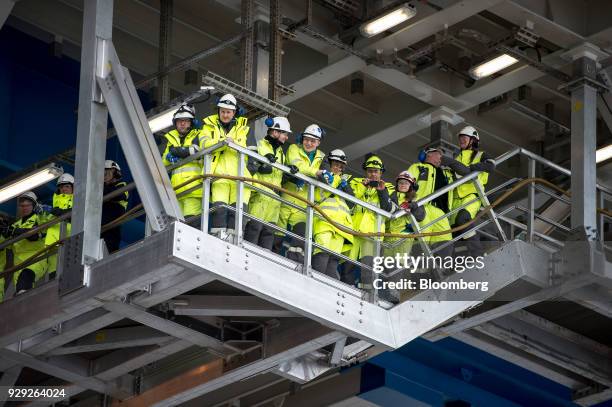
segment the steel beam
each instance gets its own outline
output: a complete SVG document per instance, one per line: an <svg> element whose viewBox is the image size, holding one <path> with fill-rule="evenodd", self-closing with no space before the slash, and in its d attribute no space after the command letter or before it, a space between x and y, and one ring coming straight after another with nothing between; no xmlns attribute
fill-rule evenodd
<svg viewBox="0 0 612 407"><path fill-rule="evenodd" d="M205 382L196 386L155 401L151 406L158 407L173 404L179 404L200 396L230 384L247 378L270 369L284 362L309 353L335 342L344 336L341 332L332 332L311 321L299 327L277 334L272 333L266 357L260 360L229 371L221 376Z"/></svg>
<svg viewBox="0 0 612 407"><path fill-rule="evenodd" d="M160 0L160 7L159 32L158 55L158 71L163 71L170 63L172 42L173 20L173 10L174 0ZM158 80L158 103L161 105L168 103L170 99L169 76L166 74L160 76Z"/></svg>
<svg viewBox="0 0 612 407"><path fill-rule="evenodd" d="M16 365L8 369L4 370L0 379L0 388L9 388L14 386L20 375L22 370L22 365ZM7 400L0 400L0 407L4 406Z"/></svg>
<svg viewBox="0 0 612 407"><path fill-rule="evenodd" d="M117 302L109 302L104 304L104 308L114 313L133 320L150 327L169 334L177 338L183 339L195 345L207 348L221 355L227 355L231 353L228 348L224 346L222 342L205 334L199 332L192 329L150 313L138 306Z"/></svg>
<svg viewBox="0 0 612 407"><path fill-rule="evenodd" d="M270 15L269 38L269 46L268 46L270 55L269 60L268 98L275 101L279 100L281 95L280 88L282 76L282 37L280 32L281 18L281 0L270 0Z"/></svg>
<svg viewBox="0 0 612 407"><path fill-rule="evenodd" d="M20 352L16 352L5 349L0 349L0 357L10 360L13 362L64 380L101 393L107 394L112 392L108 385L101 380L92 377L88 377L88 366L82 363L78 364L70 363L70 366L60 366L56 364L44 361L38 359Z"/></svg>
<svg viewBox="0 0 612 407"><path fill-rule="evenodd" d="M108 381L118 378L135 370L193 346L190 341L182 340L171 340L166 343L156 348L151 348L122 350L111 353L95 360L92 364L92 375L101 380Z"/></svg>
<svg viewBox="0 0 612 407"><path fill-rule="evenodd" d="M170 308L173 309L175 314L180 315L207 316L230 316L267 317L271 318L286 317L298 317L296 313L284 309L255 296L229 296L207 295L190 295L177 297L170 301Z"/></svg>
<svg viewBox="0 0 612 407"><path fill-rule="evenodd" d="M100 259L102 255L100 240L104 164L105 158L108 110L102 100L100 91L96 82L96 76L103 75L106 68L104 57L112 37L113 0L86 0L84 5L81 55L81 65L77 130L75 176L74 207L72 213L72 236L83 233L82 254L82 263L88 263Z"/></svg>
<svg viewBox="0 0 612 407"><path fill-rule="evenodd" d="M154 231L160 231L167 227L168 218L182 220L184 219L168 175L159 155L159 152L129 72L121 64L114 47L111 43L103 62L111 67L110 71L96 76L103 94L125 155L129 165L149 221Z"/></svg>
<svg viewBox="0 0 612 407"><path fill-rule="evenodd" d="M242 64L241 69L242 81L242 85L246 88L253 90L253 75L254 57L255 35L253 17L254 19L254 0L241 0L241 22L242 28L245 34L241 41L241 54Z"/></svg>
<svg viewBox="0 0 612 407"><path fill-rule="evenodd" d="M565 339L537 328L533 325L509 318L502 318L473 328L477 331L495 338L525 351L537 357L559 366L569 371L577 373L582 376L608 386L612 386L612 372L609 366L602 362L601 355L589 351Z"/></svg>
<svg viewBox="0 0 612 407"><path fill-rule="evenodd" d="M11 12L17 0L7 0L1 3L0 6L0 27L1 29Z"/></svg>
<svg viewBox="0 0 612 407"><path fill-rule="evenodd" d="M591 44L584 44L567 52L564 57L573 61L574 75L578 79L568 84L572 96L571 105L571 183L572 189L571 224L572 228L585 227L588 240L595 240L597 232L596 199L596 153L597 141L596 137L597 103L597 94L598 90L595 85L597 60L608 55Z"/></svg>
<svg viewBox="0 0 612 407"><path fill-rule="evenodd" d="M101 330L83 337L65 346L60 347L53 350L48 353L50 355L58 355L90 352L122 348L126 348L155 345L170 341L173 337L151 328L144 326L139 326L135 327L115 328Z"/></svg>

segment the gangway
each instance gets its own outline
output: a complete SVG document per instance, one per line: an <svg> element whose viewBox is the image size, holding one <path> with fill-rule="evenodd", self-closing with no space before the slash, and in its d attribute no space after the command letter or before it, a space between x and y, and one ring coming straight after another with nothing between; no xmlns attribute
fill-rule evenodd
<svg viewBox="0 0 612 407"><path fill-rule="evenodd" d="M537 164L567 173L563 168L519 147L497 158L497 165L520 155L529 161L529 172L486 192L473 172L418 202L421 206L464 183L473 182L484 208L473 230L485 231L495 243L484 258L484 267L444 276L443 284L487 281L488 289L475 295L447 289L424 289L395 305L375 288L365 290L345 284L311 269L311 252L317 246L312 237L313 222L320 214L313 203L316 189L328 191L377 214L379 229L385 221L410 214L387 212L300 174L292 175L304 181L310 203L305 208L307 222L303 265L242 241L242 224L252 217L243 211L244 188L250 188L281 200L277 195L264 191L245 171L246 158L262 161L290 175L290 169L231 142L223 142L202 151L166 170L193 160L202 160L203 216L184 220L176 214L175 199L159 157L151 146L151 135L128 74L110 47L111 69L98 79L107 103L116 105L109 110L116 125L122 126L118 133L131 169L139 165L137 185L126 186L146 196L144 211L133 210L123 221L145 213L152 227L141 240L113 254L82 264L80 235L71 236L62 244L58 276L19 296L7 299L0 307L4 320L0 328L0 367L3 385L12 385L22 366L44 373L48 377L44 384L66 386L66 398L87 390L108 395L126 405L175 405L263 372L273 372L297 382L306 382L332 369L381 351L395 349L424 334L433 340L486 324L543 301L569 297L578 290L610 287L612 268L604 242L592 238L593 231L573 230L561 241L536 230L535 184L546 184L534 177ZM210 174L212 156L218 149L235 149L240 157L239 175L232 178L238 183L235 234L230 242L208 234L209 194L214 174ZM183 369L170 378L172 391L162 385L143 387L142 367L196 347L208 350L198 366ZM524 187L528 189L527 221L521 223L510 208L497 212L499 197ZM612 377L607 366L598 366L591 375L587 364L582 373L589 381L612 388ZM412 219L417 235L411 236L428 256L444 248L431 248L421 234L428 231ZM515 240L509 233L509 225L526 231L525 240ZM611 190L598 185L601 202L610 198ZM379 255L387 243L374 238ZM566 199L554 189L548 192L557 200ZM600 228L610 213L600 211ZM385 278L406 272L394 269ZM464 230L449 245L471 231ZM589 364L598 361L587 352ZM365 271L369 265L357 264ZM355 261L340 255L345 262Z"/></svg>

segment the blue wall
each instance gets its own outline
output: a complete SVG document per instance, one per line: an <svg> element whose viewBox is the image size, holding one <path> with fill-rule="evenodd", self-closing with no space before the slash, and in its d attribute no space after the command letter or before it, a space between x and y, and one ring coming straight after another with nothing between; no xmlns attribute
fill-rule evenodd
<svg viewBox="0 0 612 407"><path fill-rule="evenodd" d="M419 338L395 351L381 354L369 360L362 368L361 398L383 406L429 406L442 407L449 401L466 403L457 405L509 407L527 406L572 407L579 406L572 402L572 393L570 389L544 377L459 341L449 338L436 342L432 342ZM611 401L600 405L610 406Z"/></svg>
<svg viewBox="0 0 612 407"><path fill-rule="evenodd" d="M0 178L3 178L30 165L74 146L76 142L76 134L80 62L64 56L58 57L53 56L50 50L50 45L8 26L4 25L0 32L0 142ZM117 161L122 168L125 182L131 182L131 176L117 139L115 138L107 142L107 158ZM139 221L127 224L124 228L124 236L129 243L142 235L143 223ZM35 191L44 203L49 203L55 186L51 183L45 187L39 188ZM11 202L0 206L0 210L11 214L15 214L15 203ZM146 94L140 94L143 103L147 109L150 104ZM138 203L137 197L131 196L130 205ZM64 165L64 170L72 173L74 169Z"/></svg>

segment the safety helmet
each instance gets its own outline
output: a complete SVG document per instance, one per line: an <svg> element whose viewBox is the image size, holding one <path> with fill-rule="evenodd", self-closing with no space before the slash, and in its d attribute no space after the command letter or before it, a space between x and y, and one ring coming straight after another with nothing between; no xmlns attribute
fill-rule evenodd
<svg viewBox="0 0 612 407"><path fill-rule="evenodd" d="M121 169L120 167L115 161L111 160L106 160L105 163L105 169L115 169L117 172L120 177L121 175Z"/></svg>
<svg viewBox="0 0 612 407"><path fill-rule="evenodd" d="M385 168L381 159L381 158L374 154L370 153L366 155L365 160L362 166L362 167L365 171L367 168L371 168L380 169L383 173L385 170Z"/></svg>
<svg viewBox="0 0 612 407"><path fill-rule="evenodd" d="M344 164L347 164L347 158L344 152L340 149L335 149L330 152L327 157L329 162L334 161L338 161Z"/></svg>
<svg viewBox="0 0 612 407"><path fill-rule="evenodd" d="M36 205L38 201L35 193L31 191L27 191L18 196L18 201L22 200L23 199L28 199L33 202L34 205Z"/></svg>
<svg viewBox="0 0 612 407"><path fill-rule="evenodd" d="M457 135L458 137L462 135L465 135L474 138L479 141L479 134L477 130L472 126L467 126L463 128L462 128Z"/></svg>
<svg viewBox="0 0 612 407"><path fill-rule="evenodd" d="M65 184L73 184L74 186L74 178L71 174L65 173L58 178L56 185L59 186Z"/></svg>
<svg viewBox="0 0 612 407"><path fill-rule="evenodd" d="M402 179L411 182L412 186L416 184L416 180L408 171L404 170L405 171L400 172L396 178L396 183L400 180Z"/></svg>
<svg viewBox="0 0 612 407"><path fill-rule="evenodd" d="M235 97L231 94L225 94L225 95L221 97L217 103L217 107L222 108L233 110L237 110L237 101Z"/></svg>
<svg viewBox="0 0 612 407"><path fill-rule="evenodd" d="M324 132L321 128L321 127L316 124L312 124L308 126L307 126L302 134L303 138L304 136L314 138L320 140L324 137Z"/></svg>
<svg viewBox="0 0 612 407"><path fill-rule="evenodd" d="M174 114L173 117L173 124L176 125L176 123L175 123L177 119L184 119L195 120L195 111L194 107L188 104L182 104Z"/></svg>
<svg viewBox="0 0 612 407"><path fill-rule="evenodd" d="M275 118L270 118L266 119L265 123L268 128L270 129L277 130L288 133L292 133L288 119L285 117L273 117Z"/></svg>

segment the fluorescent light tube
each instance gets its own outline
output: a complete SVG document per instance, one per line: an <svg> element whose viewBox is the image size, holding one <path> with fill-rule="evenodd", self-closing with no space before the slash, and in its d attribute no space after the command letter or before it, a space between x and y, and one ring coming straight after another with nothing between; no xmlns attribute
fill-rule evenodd
<svg viewBox="0 0 612 407"><path fill-rule="evenodd" d="M361 25L359 29L362 35L367 38L374 36L408 20L416 15L416 9L412 5L405 3L398 7L372 20Z"/></svg>
<svg viewBox="0 0 612 407"><path fill-rule="evenodd" d="M470 69L469 74L476 80L482 79L502 70L518 62L518 59L511 56L507 54L503 54L496 57L474 67Z"/></svg>
<svg viewBox="0 0 612 407"><path fill-rule="evenodd" d="M34 189L60 176L64 172L61 168L52 163L8 184L0 189L0 203L5 202L23 193Z"/></svg>
<svg viewBox="0 0 612 407"><path fill-rule="evenodd" d="M612 144L601 148L596 151L596 163L599 163L607 160L611 158L612 158Z"/></svg>
<svg viewBox="0 0 612 407"><path fill-rule="evenodd" d="M173 108L154 116L148 121L152 132L155 133L159 131L167 129L173 126L172 118L174 114L178 109L178 107L173 107Z"/></svg>

